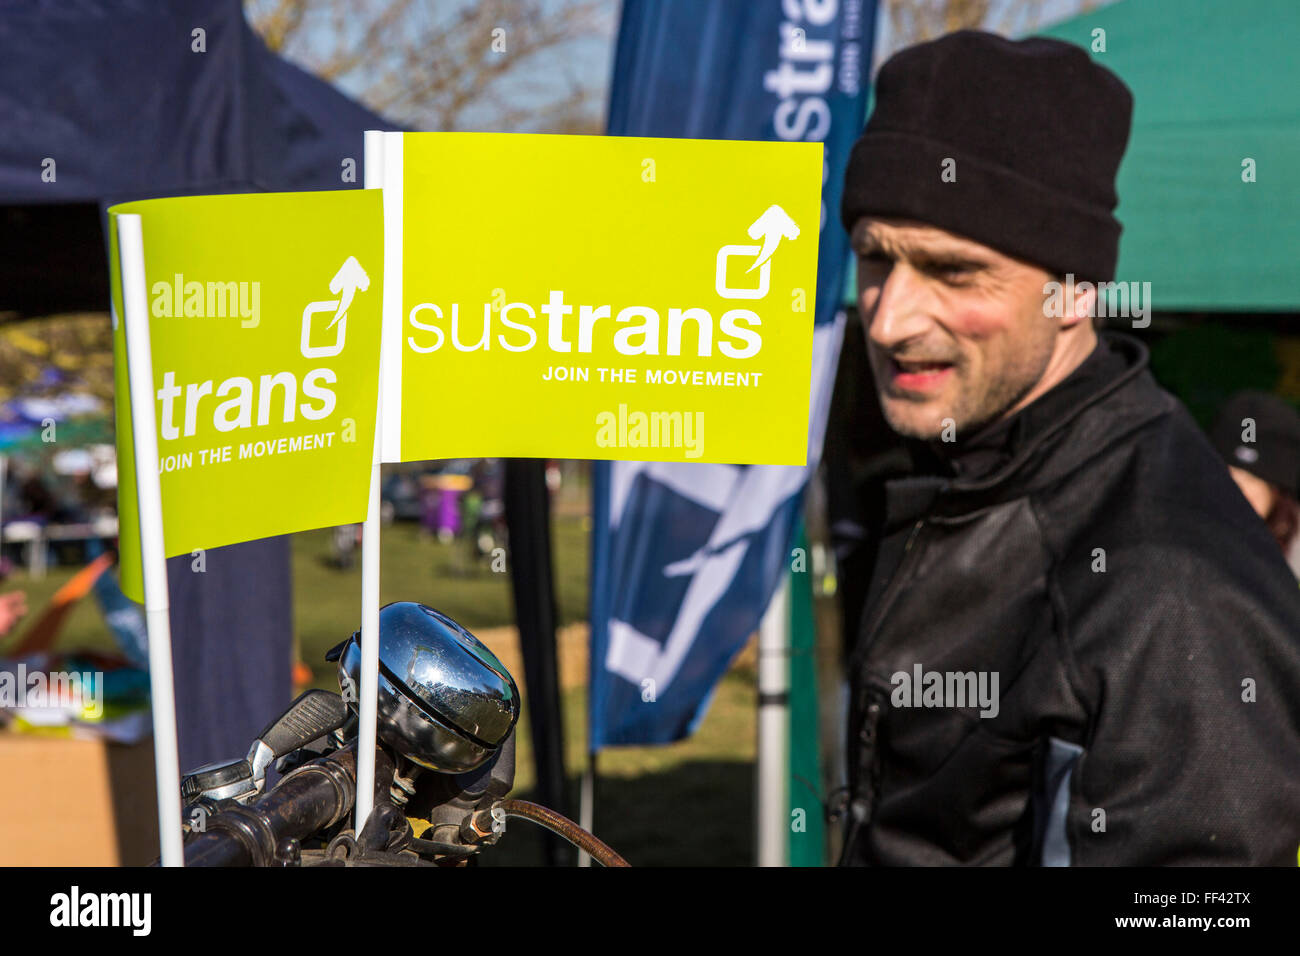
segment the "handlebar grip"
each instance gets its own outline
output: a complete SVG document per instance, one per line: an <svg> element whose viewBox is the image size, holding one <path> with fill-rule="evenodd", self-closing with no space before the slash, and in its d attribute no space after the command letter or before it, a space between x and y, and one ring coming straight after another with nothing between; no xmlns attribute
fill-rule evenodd
<svg viewBox="0 0 1300 956"><path fill-rule="evenodd" d="M277 848L286 839L303 839L338 822L351 811L355 803L355 744L298 767L283 778L270 792L245 806L234 806L212 816L201 833L185 845L185 866L269 866L275 862ZM376 804L383 802L391 785L393 762L381 748L376 751Z"/></svg>

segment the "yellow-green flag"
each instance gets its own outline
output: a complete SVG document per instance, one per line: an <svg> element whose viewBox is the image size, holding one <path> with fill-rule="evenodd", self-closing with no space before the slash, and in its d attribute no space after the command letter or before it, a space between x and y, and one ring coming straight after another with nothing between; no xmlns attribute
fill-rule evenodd
<svg viewBox="0 0 1300 956"><path fill-rule="evenodd" d="M385 315L383 455L387 462L453 456L555 457L803 465L806 461L811 354L823 167L821 144L534 135L410 133L385 135L384 192L389 225L389 281L401 287L400 314Z"/></svg>
<svg viewBox="0 0 1300 956"><path fill-rule="evenodd" d="M134 600L143 601L131 413L115 216L128 213L141 215L151 340L165 551L170 556L295 531L363 520L366 512L377 400L383 254L381 197L376 191L207 196L142 201L110 207L121 566L122 590Z"/></svg>

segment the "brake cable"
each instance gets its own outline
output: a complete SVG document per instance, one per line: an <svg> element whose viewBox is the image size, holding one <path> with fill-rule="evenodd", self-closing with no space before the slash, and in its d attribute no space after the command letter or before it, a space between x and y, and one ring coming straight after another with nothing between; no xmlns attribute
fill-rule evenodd
<svg viewBox="0 0 1300 956"><path fill-rule="evenodd" d="M506 816L529 820L556 834L577 848L587 853L597 862L606 867L630 867L629 863L608 845L561 814L533 802L517 799L508 799L496 804Z"/></svg>

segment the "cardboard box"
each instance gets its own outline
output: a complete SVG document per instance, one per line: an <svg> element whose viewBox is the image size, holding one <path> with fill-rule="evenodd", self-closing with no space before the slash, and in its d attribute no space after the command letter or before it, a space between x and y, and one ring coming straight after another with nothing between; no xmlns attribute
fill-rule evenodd
<svg viewBox="0 0 1300 956"><path fill-rule="evenodd" d="M0 732L0 866L142 866L152 862L159 854L152 739L131 745Z"/></svg>

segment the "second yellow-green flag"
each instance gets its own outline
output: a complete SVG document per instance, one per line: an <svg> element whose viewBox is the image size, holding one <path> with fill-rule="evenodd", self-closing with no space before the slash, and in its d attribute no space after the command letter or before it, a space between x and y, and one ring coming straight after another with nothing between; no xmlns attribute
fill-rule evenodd
<svg viewBox="0 0 1300 956"><path fill-rule="evenodd" d="M135 475L115 216L135 213L141 217L150 328L165 550L167 557L288 532L364 520L366 510L377 401L383 254L381 199L374 190L190 197L141 201L110 207L121 571L123 592L143 602Z"/></svg>

